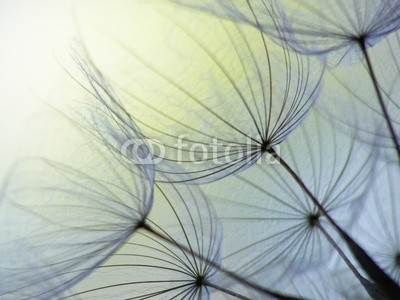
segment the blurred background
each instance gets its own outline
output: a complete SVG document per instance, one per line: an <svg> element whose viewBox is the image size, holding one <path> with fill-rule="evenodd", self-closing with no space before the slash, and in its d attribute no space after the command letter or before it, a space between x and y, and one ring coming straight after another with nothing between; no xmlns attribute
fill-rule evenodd
<svg viewBox="0 0 400 300"><path fill-rule="evenodd" d="M0 156L0 179L3 179L14 162L20 157L28 155L41 155L55 147L51 135L61 136L57 129L58 123L57 110L63 111L66 106L75 107L87 96L72 78L80 80L81 75L71 55L75 49L84 47L88 49L94 61L110 72L123 66L123 57L113 54L113 46L116 50L118 45L112 45L111 37L131 40L139 44L143 40L147 39L146 45L160 41L156 35L162 35L160 23L166 20L161 18L146 4L136 1L100 1L86 0L82 1L64 0L0 0L0 35L2 42L0 49L0 135L1 139Z"/></svg>

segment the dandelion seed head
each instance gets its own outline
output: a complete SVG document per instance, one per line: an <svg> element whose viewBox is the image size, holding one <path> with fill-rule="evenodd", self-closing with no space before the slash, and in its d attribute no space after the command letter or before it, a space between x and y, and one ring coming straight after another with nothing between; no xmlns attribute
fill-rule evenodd
<svg viewBox="0 0 400 300"><path fill-rule="evenodd" d="M377 146L388 155L393 157L389 159L397 158L394 148L393 141L388 130L385 118L377 100L369 73L364 64L354 64L350 66L338 66L334 68L328 68L325 77L325 85L321 92L319 100L316 102L316 106L320 112L329 117L334 124L338 131L342 132L364 142L367 148L372 144ZM400 33L396 31L387 36L376 46L368 50L371 59L374 65L374 70L383 96L383 100L387 109L390 113L390 121L396 132L399 130L399 117L400 113L398 100L399 88L399 67L400 57L397 50Z"/></svg>
<svg viewBox="0 0 400 300"><path fill-rule="evenodd" d="M327 0L323 1L315 0L296 1L292 0L277 0L255 1L230 0L221 2L184 0L171 0L171 1L191 8L225 17L240 22L245 22L260 28L267 34L272 36L277 40L283 40L295 50L305 54L328 56L328 60L333 64L346 61L351 62L358 60L359 44L362 39L368 47L372 47L388 34L400 28L400 9L397 1L385 0L351 0L347 1L335 0ZM274 22L279 24L282 29L280 33L274 30ZM272 20L271 15L276 16Z"/></svg>
<svg viewBox="0 0 400 300"><path fill-rule="evenodd" d="M19 257L17 263L9 262L2 263L2 268L9 268L8 276L4 277L4 286L1 290L0 295L19 299L23 297L46 299L63 295L73 286L82 280L107 259L133 234L147 217L152 206L153 198L153 183L150 168L145 169L135 165L129 165L84 129L69 122L70 134L75 136L76 145L80 145L77 161L70 157L66 158L66 163L44 158L28 158L16 164L3 188L5 199L2 207L5 216L2 220L3 230L8 234L1 238L2 243L6 243L8 247L2 247L1 254L14 253ZM36 253L34 261L24 252Z"/></svg>
<svg viewBox="0 0 400 300"><path fill-rule="evenodd" d="M394 257L394 262L397 267L400 268L400 252L397 252Z"/></svg>
<svg viewBox="0 0 400 300"><path fill-rule="evenodd" d="M213 292L211 288L207 286L207 282L216 283L219 279L218 272L210 262L221 264L220 258L221 228L212 206L196 186L179 186L158 184L156 189L153 207L145 224L168 238L170 242L150 233L144 228L139 228L137 234L133 235L115 254L72 291L73 295L93 299L107 299L107 295L113 295L117 294L125 298L143 299L147 298L166 299L176 298L189 299L209 299Z"/></svg>
<svg viewBox="0 0 400 300"><path fill-rule="evenodd" d="M266 284L272 284L284 277L288 268L303 272L320 268L332 254L333 249L322 233L321 228L331 235L332 233L320 211L315 206L304 192L279 164L266 167L258 164L244 172L224 179L220 182L207 185L205 189L214 202L226 232L231 232L223 237L224 252L222 256L225 262L236 265L242 274L249 274ZM362 205L366 186L371 183L375 162L373 149L364 149L363 145L346 136L335 131L331 124L322 118L316 111L312 111L302 125L280 147L280 154L321 202L326 211L342 224L350 227L356 218L356 213Z"/></svg>
<svg viewBox="0 0 400 300"><path fill-rule="evenodd" d="M159 141L165 150L165 154L156 166L157 174L163 174L167 181L207 182L213 181L245 169L256 162L266 154L267 150L281 144L301 122L313 104L318 95L323 73L323 65L318 59L299 55L283 44L277 45L271 42L268 36L258 29L251 26L203 15L186 13L178 17L168 13L171 31L169 44L163 46L156 57L149 57L132 46L118 41L122 49L138 66L132 74L132 82L129 86L115 87L119 95L118 101L125 112L117 111L117 119L130 120L133 125L129 135L133 137L138 136ZM113 100L108 92L101 102L108 107ZM103 90L109 90L108 84L99 82ZM210 28L216 35L207 34Z"/></svg>
<svg viewBox="0 0 400 300"><path fill-rule="evenodd" d="M399 28L400 24L399 20L400 12L398 8L398 3L386 0L376 1L362 0L364 1L346 1L330 0L322 2L320 1L309 0L299 3L294 4L293 0L281 0L276 1L277 5L282 5L281 10L283 18L287 18L287 29L291 34L288 41L296 50L306 54L314 54L328 56L328 61L333 64L359 61L360 46L362 43L366 47L372 47L387 35L395 31Z"/></svg>
<svg viewBox="0 0 400 300"><path fill-rule="evenodd" d="M262 141L261 147L261 151L263 152L267 152L270 148L271 150L270 142L268 141Z"/></svg>
<svg viewBox="0 0 400 300"><path fill-rule="evenodd" d="M307 216L307 221L310 227L314 227L318 225L319 224L320 214L318 213L312 213L308 215Z"/></svg>
<svg viewBox="0 0 400 300"><path fill-rule="evenodd" d="M203 286L204 282L204 278L205 280L204 276L200 275L199 274L197 278L196 279L195 284L198 288L199 287Z"/></svg>

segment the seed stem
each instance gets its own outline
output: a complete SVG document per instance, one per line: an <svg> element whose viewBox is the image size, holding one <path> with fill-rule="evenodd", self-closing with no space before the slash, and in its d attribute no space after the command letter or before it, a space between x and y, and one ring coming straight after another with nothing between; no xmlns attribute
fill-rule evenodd
<svg viewBox="0 0 400 300"><path fill-rule="evenodd" d="M359 281L361 284L371 297L372 299L376 300L380 300L382 299L382 295L379 290L377 290L376 286L367 279L361 275L354 265L352 263L347 257L340 247L323 227L320 223L319 224L318 222L317 227L323 234L330 244L332 245L339 255L344 261L348 267Z"/></svg>
<svg viewBox="0 0 400 300"><path fill-rule="evenodd" d="M362 52L366 60L368 72L369 72L374 88L379 104L385 120L391 136L391 138L396 149L398 158L398 162L400 163L400 145L387 108L384 102L382 93L380 89L376 75L369 55L366 46L365 39L360 38L358 42Z"/></svg>
<svg viewBox="0 0 400 300"><path fill-rule="evenodd" d="M214 284L207 281L205 281L204 284L206 286L208 286L215 289L227 294L228 294L236 298L244 300L250 300L252 299L245 296L239 294L235 292L231 291L219 286Z"/></svg>
<svg viewBox="0 0 400 300"><path fill-rule="evenodd" d="M178 247L184 251L200 259L229 277L239 282L243 285L253 289L262 293L280 300L300 300L303 298L299 298L282 294L266 288L248 280L233 272L223 267L219 264L214 261L207 258L195 252L190 248L178 243L162 233L159 232L154 229L149 224L145 223L141 228L151 234L161 239L174 246ZM240 299L249 299L244 296L240 295L242 298ZM210 287L210 282L206 284Z"/></svg>

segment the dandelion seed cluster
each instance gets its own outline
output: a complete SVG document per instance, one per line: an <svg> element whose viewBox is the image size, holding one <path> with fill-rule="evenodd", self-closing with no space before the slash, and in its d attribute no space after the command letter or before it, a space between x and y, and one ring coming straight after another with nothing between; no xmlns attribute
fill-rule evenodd
<svg viewBox="0 0 400 300"><path fill-rule="evenodd" d="M58 111L78 146L67 158L39 156L25 158L14 165L2 186L0 214L0 299L400 299L400 205L397 198L400 177L399 96L400 2L395 0L219 0L153 0L150 5L135 3L137 9L149 10L163 20L161 47L147 51L144 44L154 45L154 38L140 44L113 34L107 37L124 61L120 76L114 76L92 54L94 50L82 43L70 54L82 77L73 79L85 95L84 105L70 112Z"/></svg>

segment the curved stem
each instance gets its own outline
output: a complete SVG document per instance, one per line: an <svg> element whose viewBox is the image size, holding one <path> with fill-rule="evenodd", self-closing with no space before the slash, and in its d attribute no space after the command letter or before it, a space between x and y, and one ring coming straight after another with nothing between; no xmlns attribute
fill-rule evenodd
<svg viewBox="0 0 400 300"><path fill-rule="evenodd" d="M302 189L310 198L313 203L321 212L344 240L349 249L363 269L368 274L370 278L378 287L383 294L389 299L398 300L400 293L400 288L398 284L381 269L362 247L341 228L331 217L319 201L308 188L302 180L297 174L279 155L272 147L266 151L279 161L279 162L298 184Z"/></svg>
<svg viewBox="0 0 400 300"><path fill-rule="evenodd" d="M363 286L364 288L368 293L371 297L371 298L375 300L379 300L383 298L382 297L381 293L377 290L376 286L369 281L369 280L362 276L356 268L351 262L339 246L329 234L321 225L322 224L318 223L317 227L323 234L330 244L332 245L339 255L344 261L348 267Z"/></svg>
<svg viewBox="0 0 400 300"><path fill-rule="evenodd" d="M243 285L258 291L262 293L280 300L299 300L303 298L299 298L290 296L268 289L255 283L250 281L231 271L226 269L219 264L197 253L185 246L174 241L167 236L159 232L154 229L148 224L144 223L141 228L151 234L165 241L170 244L178 247L188 253L189 253L205 262L216 269L223 273L229 277L239 282ZM245 297L241 299L246 299ZM211 283L207 283L208 285Z"/></svg>
<svg viewBox="0 0 400 300"><path fill-rule="evenodd" d="M321 224L318 223L317 226L318 228L323 234L328 241L335 249L341 257L345 262L346 264L356 277L361 281L360 279L363 278L362 276L355 267L350 261L339 246L328 233L321 225Z"/></svg>
<svg viewBox="0 0 400 300"><path fill-rule="evenodd" d="M387 108L384 102L382 93L379 87L378 81L371 61L370 57L366 48L365 40L361 38L358 42L362 52L366 60L368 72L369 72L377 97L379 104L385 120L391 136L391 138L396 149L398 158L398 162L400 163L400 145L394 128Z"/></svg>
<svg viewBox="0 0 400 300"><path fill-rule="evenodd" d="M226 289L209 282L205 281L204 284L204 285L215 289L232 296L239 299L246 300L250 300L252 299L245 296L241 295L237 293Z"/></svg>

